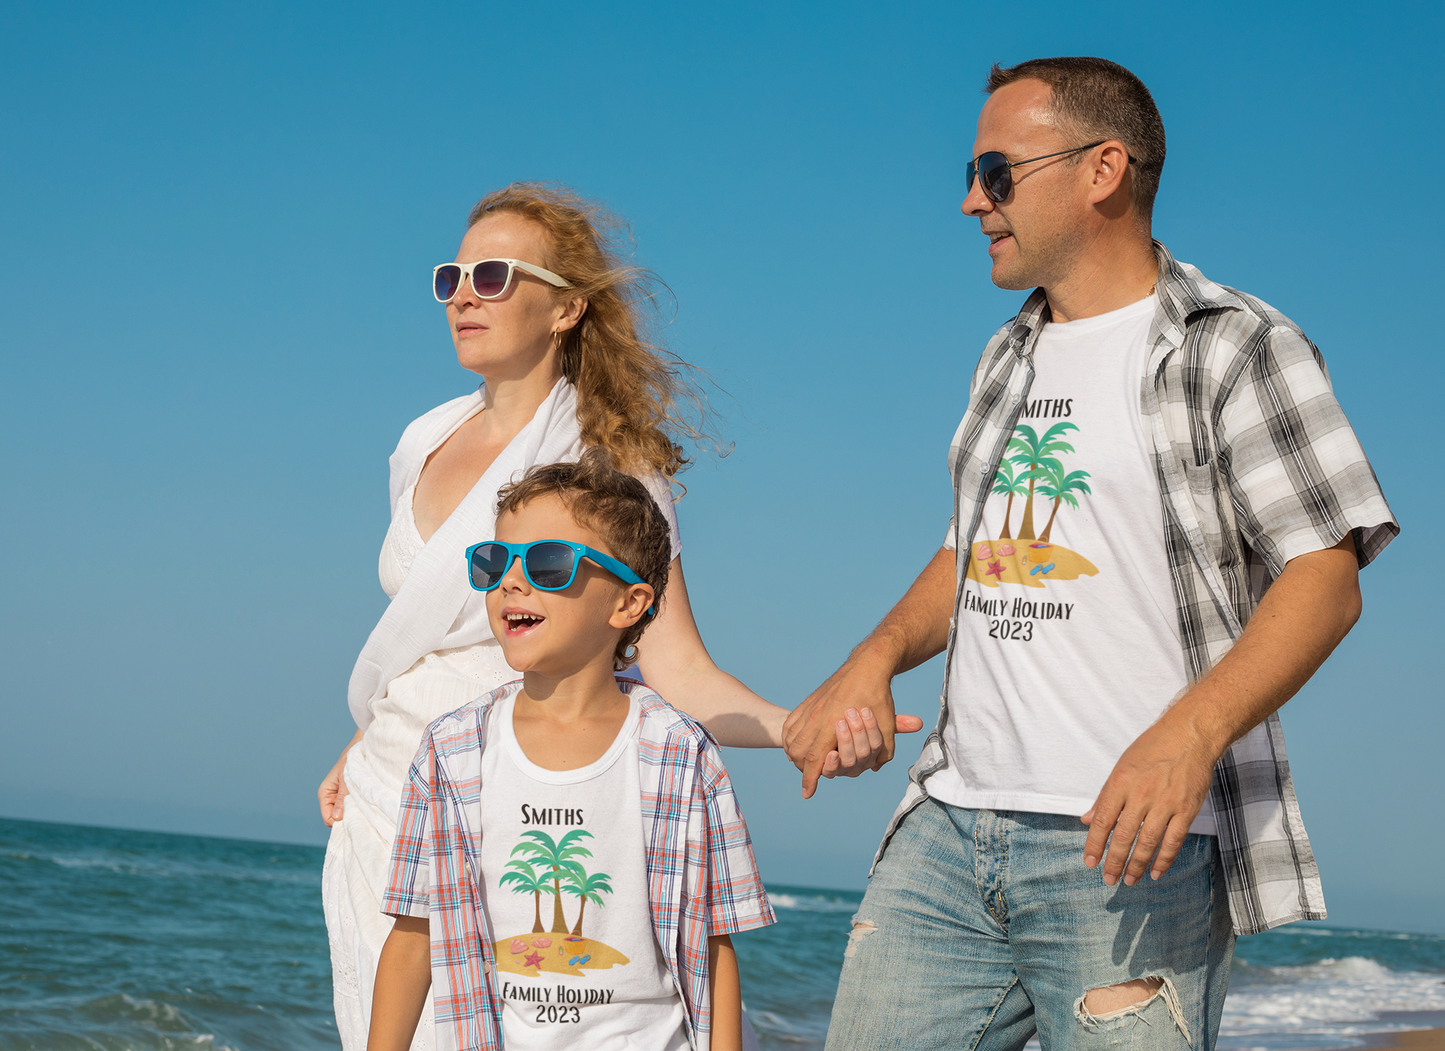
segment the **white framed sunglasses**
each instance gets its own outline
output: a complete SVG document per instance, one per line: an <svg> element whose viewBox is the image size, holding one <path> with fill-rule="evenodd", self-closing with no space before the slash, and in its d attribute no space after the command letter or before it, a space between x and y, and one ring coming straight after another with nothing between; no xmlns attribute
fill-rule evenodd
<svg viewBox="0 0 1445 1051"><path fill-rule="evenodd" d="M448 263L434 267L434 297L441 303L446 304L452 300L465 280L470 280L475 293L481 300L496 299L505 293L512 282L514 271L519 269L559 288L573 288L568 281L553 272L521 260L506 258L492 258L464 264Z"/></svg>

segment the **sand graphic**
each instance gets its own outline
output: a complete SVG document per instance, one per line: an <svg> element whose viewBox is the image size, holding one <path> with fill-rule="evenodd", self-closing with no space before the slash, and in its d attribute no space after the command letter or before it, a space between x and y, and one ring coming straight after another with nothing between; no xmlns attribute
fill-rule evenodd
<svg viewBox="0 0 1445 1051"><path fill-rule="evenodd" d="M1032 540L997 539L973 544L967 578L992 588L1002 582L1042 588L1051 580L1075 580L1082 576L1092 576L1098 574L1098 568L1080 554L1058 545Z"/></svg>
<svg viewBox="0 0 1445 1051"><path fill-rule="evenodd" d="M545 972L582 976L585 970L603 970L627 964L630 960L620 952L595 939L561 934L538 934L530 932L513 938L504 938L494 943L496 971L536 977Z"/></svg>

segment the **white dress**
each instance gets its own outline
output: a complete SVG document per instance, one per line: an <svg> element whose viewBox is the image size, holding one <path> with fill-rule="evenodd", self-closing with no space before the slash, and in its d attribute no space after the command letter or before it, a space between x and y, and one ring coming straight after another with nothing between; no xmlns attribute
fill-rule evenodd
<svg viewBox="0 0 1445 1051"><path fill-rule="evenodd" d="M349 691L351 710L365 734L348 752L344 773L347 789L342 819L333 824L323 869L323 903L331 951L336 1022L344 1051L365 1051L378 958L394 921L379 909L388 874L402 785L426 727L437 718L516 678L486 624L485 607L464 583L460 554L466 544L491 537L496 489L532 464L576 460L583 448L575 416L576 390L561 380L528 426L517 436L433 537L424 543L416 527L413 505L414 490L427 457L483 406L481 392L446 403L410 424L392 457L392 520L378 560L381 585L393 602L361 654ZM674 559L680 554L681 544L668 481L657 472L641 478L668 521ZM429 996L411 1049L429 1051L435 1047L432 1003ZM466 640L454 646L417 644L417 638ZM395 653L423 654L409 664L395 662ZM417 602L396 602L404 584Z"/></svg>
<svg viewBox="0 0 1445 1051"><path fill-rule="evenodd" d="M494 638L470 646L427 654L389 684L386 694L372 705L373 720L346 758L345 778L348 789L341 820L333 824L323 871L323 898L333 964L334 1002L338 1029L344 1051L365 1051L378 956L394 921L380 911L380 898L386 881L402 784L427 724L518 676L506 663ZM414 483L399 501L380 554L379 575L388 597L395 597L423 543L413 517ZM413 1051L430 1051L434 1046L432 1005L429 996L412 1047Z"/></svg>

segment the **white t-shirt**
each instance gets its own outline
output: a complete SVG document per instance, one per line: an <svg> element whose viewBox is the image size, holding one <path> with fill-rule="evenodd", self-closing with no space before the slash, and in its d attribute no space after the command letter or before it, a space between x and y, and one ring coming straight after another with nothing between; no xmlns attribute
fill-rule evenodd
<svg viewBox="0 0 1445 1051"><path fill-rule="evenodd" d="M1161 498L1139 404L1148 347L1147 336L1156 303L1153 295L1128 307L1075 322L1045 324L1034 349L1035 377L972 545L958 619L944 742L951 763L926 781L930 796L963 807L1078 815L1087 811L1122 753L1188 684L1166 554ZM1213 812L1207 802L1190 831L1214 834Z"/></svg>
<svg viewBox="0 0 1445 1051"><path fill-rule="evenodd" d="M490 709L482 762L482 900L495 941L495 984L503 1002L502 1027L505 1047L527 1051L558 1049L687 1048L683 1005L656 940L649 904L641 813L637 746L638 702L633 698L621 731L601 759L571 772L546 770L527 760L513 729L515 692Z"/></svg>

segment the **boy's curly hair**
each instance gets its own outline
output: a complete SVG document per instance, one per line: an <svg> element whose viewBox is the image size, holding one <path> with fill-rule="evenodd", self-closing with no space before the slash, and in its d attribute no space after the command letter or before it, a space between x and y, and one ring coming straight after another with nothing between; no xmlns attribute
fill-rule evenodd
<svg viewBox="0 0 1445 1051"><path fill-rule="evenodd" d="M653 613L647 614L621 634L614 655L614 669L619 671L638 661L638 640L660 610L668 578L671 556L671 540L667 520L646 487L637 478L613 468L605 451L593 447L577 463L557 463L533 467L519 481L503 486L498 493L497 514L517 510L534 498L556 493L576 521L597 533L606 541L612 555L639 575L654 590Z"/></svg>

